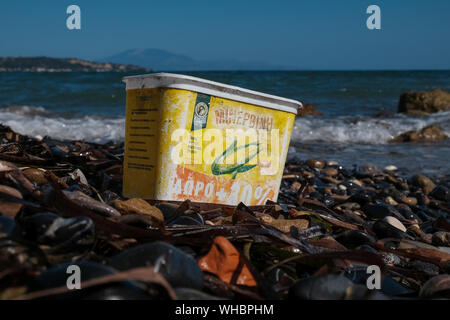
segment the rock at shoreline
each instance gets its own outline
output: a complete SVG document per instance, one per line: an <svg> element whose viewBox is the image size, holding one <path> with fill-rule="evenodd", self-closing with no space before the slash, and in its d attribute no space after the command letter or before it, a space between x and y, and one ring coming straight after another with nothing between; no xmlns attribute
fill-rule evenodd
<svg viewBox="0 0 450 320"><path fill-rule="evenodd" d="M429 91L421 92L409 92L402 94L399 101L398 110L399 113L405 113L411 115L421 115L433 113L437 112L442 111L450 110L450 93L439 89Z"/></svg>
<svg viewBox="0 0 450 320"><path fill-rule="evenodd" d="M448 138L448 137L437 124L433 124L420 130L413 130L405 132L394 138L388 141L389 143L408 142L416 143L421 142L432 142L444 140Z"/></svg>
<svg viewBox="0 0 450 320"><path fill-rule="evenodd" d="M297 117L314 116L322 116L323 114L319 111L311 104L303 103L303 107L298 109Z"/></svg>

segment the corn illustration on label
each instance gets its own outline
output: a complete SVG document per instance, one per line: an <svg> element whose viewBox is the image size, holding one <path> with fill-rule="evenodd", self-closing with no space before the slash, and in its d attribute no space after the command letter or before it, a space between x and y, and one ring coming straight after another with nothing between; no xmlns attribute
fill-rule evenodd
<svg viewBox="0 0 450 320"><path fill-rule="evenodd" d="M276 202L295 114L209 95L188 90L164 88L127 89L127 105L123 192L125 196L165 200L186 200L234 205L243 202L248 205L263 205L268 199Z"/></svg>

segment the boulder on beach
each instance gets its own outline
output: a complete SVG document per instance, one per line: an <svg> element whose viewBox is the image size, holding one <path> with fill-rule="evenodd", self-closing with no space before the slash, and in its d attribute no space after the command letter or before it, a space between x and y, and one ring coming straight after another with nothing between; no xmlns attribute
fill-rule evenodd
<svg viewBox="0 0 450 320"><path fill-rule="evenodd" d="M421 92L411 92L403 93L400 98L398 108L398 113L405 113L411 115L424 115L438 112L443 111L450 110L450 93L439 89L429 91Z"/></svg>
<svg viewBox="0 0 450 320"><path fill-rule="evenodd" d="M432 142L444 140L448 138L448 137L443 131L437 124L432 124L420 130L413 130L405 132L392 139L388 141L389 143L408 142L416 143L417 142Z"/></svg>
<svg viewBox="0 0 450 320"><path fill-rule="evenodd" d="M298 109L297 117L314 116L320 116L323 114L315 108L312 104L303 103L303 107Z"/></svg>

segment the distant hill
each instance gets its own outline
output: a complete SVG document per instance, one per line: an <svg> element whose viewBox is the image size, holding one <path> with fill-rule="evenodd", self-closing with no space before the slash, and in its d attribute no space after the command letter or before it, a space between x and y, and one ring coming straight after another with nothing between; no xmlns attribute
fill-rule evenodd
<svg viewBox="0 0 450 320"><path fill-rule="evenodd" d="M149 72L152 70L145 67L141 67L130 65L126 65L111 63L104 63L68 58L33 57L6 57L4 58L0 58L0 72Z"/></svg>
<svg viewBox="0 0 450 320"><path fill-rule="evenodd" d="M112 56L100 59L99 61L108 61L116 63L137 65L154 69L160 71L194 71L217 70L285 70L289 68L285 66L274 65L259 61L242 61L230 59L228 60L197 60L187 56L172 53L164 50L156 49L130 49Z"/></svg>

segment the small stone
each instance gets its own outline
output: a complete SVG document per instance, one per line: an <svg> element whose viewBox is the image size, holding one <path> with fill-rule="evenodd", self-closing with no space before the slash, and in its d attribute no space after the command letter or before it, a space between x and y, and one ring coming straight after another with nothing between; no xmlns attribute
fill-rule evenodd
<svg viewBox="0 0 450 320"><path fill-rule="evenodd" d="M164 222L164 217L160 209L156 207L151 205L146 201L142 199L138 198L133 198L126 201L114 200L113 203L114 207L120 211L125 214L144 214L152 216L155 220L161 224L165 223Z"/></svg>
<svg viewBox="0 0 450 320"><path fill-rule="evenodd" d="M176 219L179 215L178 211L179 205L174 204L170 203L159 203L155 204L156 209L157 208L162 212L164 219L165 223L169 223Z"/></svg>
<svg viewBox="0 0 450 320"><path fill-rule="evenodd" d="M197 262L192 256L169 244L161 241L142 244L126 250L109 259L109 265L120 271L124 271L139 267L145 267L153 264L170 284L175 287L185 287L197 289L202 289L203 285L203 274Z"/></svg>
<svg viewBox="0 0 450 320"><path fill-rule="evenodd" d="M315 177L314 173L304 170L302 173L303 176L307 179L313 179Z"/></svg>
<svg viewBox="0 0 450 320"><path fill-rule="evenodd" d="M329 167L322 169L322 172L326 175L332 177L336 176L338 174L338 170L334 168L330 167Z"/></svg>
<svg viewBox="0 0 450 320"><path fill-rule="evenodd" d="M421 288L419 296L422 298L432 299L443 298L449 298L450 286L450 275L446 274L442 274L434 277L427 281Z"/></svg>
<svg viewBox="0 0 450 320"><path fill-rule="evenodd" d="M450 232L440 231L439 232L435 232L432 236L432 243L437 246L445 246L449 247L450 245Z"/></svg>
<svg viewBox="0 0 450 320"><path fill-rule="evenodd" d="M387 204L383 203L378 203L380 204L367 204L362 207L362 209L366 216L367 216L374 219L382 219L387 216L399 216L400 214L395 208Z"/></svg>
<svg viewBox="0 0 450 320"><path fill-rule="evenodd" d="M14 219L21 209L23 205L21 203L10 201L2 197L1 199L0 197L0 214ZM2 185L0 185L0 192L19 199L22 199L22 194L16 189L8 186Z"/></svg>
<svg viewBox="0 0 450 320"><path fill-rule="evenodd" d="M391 216L386 216L383 220L390 224L391 225L404 232L408 231L407 230L405 226L396 218Z"/></svg>
<svg viewBox="0 0 450 320"><path fill-rule="evenodd" d="M399 205L398 204L391 196L389 196L385 198L385 202L390 205L395 206Z"/></svg>
<svg viewBox="0 0 450 320"><path fill-rule="evenodd" d="M311 168L316 168L320 169L324 168L325 164L325 160L321 158L313 158L306 161L307 165Z"/></svg>
<svg viewBox="0 0 450 320"><path fill-rule="evenodd" d="M403 197L402 200L403 203L410 205L417 205L418 202L416 198L414 197Z"/></svg>
<svg viewBox="0 0 450 320"><path fill-rule="evenodd" d="M377 237L382 239L385 238L408 239L412 240L413 238L398 228L392 225L384 220L379 220L374 223L373 227L373 231L376 233Z"/></svg>
<svg viewBox="0 0 450 320"><path fill-rule="evenodd" d="M321 180L327 183L336 184L338 184L342 182L343 181L340 181L336 179L329 176L323 176L325 177L321 177Z"/></svg>
<svg viewBox="0 0 450 320"><path fill-rule="evenodd" d="M436 199L447 202L450 202L450 190L446 187L442 185L438 185L438 186L434 188L430 194L430 196Z"/></svg>
<svg viewBox="0 0 450 320"><path fill-rule="evenodd" d="M363 245L376 242L375 238L372 236L360 230L348 230L341 233L335 237L336 241L337 241L343 245L348 248L354 248Z"/></svg>
<svg viewBox="0 0 450 320"><path fill-rule="evenodd" d="M417 174L419 175L414 175L412 178L412 183L417 186L421 187L424 193L427 195L436 187L435 183L430 179L427 177L423 175Z"/></svg>
<svg viewBox="0 0 450 320"><path fill-rule="evenodd" d="M349 182L352 182L354 184L355 184L361 187L363 186L363 183L360 181L356 179L354 179Z"/></svg>
<svg viewBox="0 0 450 320"><path fill-rule="evenodd" d="M62 253L73 252L83 250L90 247L95 242L95 227L93 222L90 218L82 216L69 218L62 218L52 213L38 213L24 219L21 225L23 236L29 240L37 243L54 247L53 252Z"/></svg>
<svg viewBox="0 0 450 320"><path fill-rule="evenodd" d="M261 217L262 221L284 233L289 233L291 228L291 227L295 227L299 230L303 230L309 227L309 220L303 219L273 219L269 219L265 217Z"/></svg>
<svg viewBox="0 0 450 320"><path fill-rule="evenodd" d="M301 188L302 184L300 182L296 181L294 181L291 186L290 189L294 192L296 192Z"/></svg>
<svg viewBox="0 0 450 320"><path fill-rule="evenodd" d="M10 236L13 231L16 225L14 220L9 217L4 216L0 216L0 237L5 236L3 235Z"/></svg>
<svg viewBox="0 0 450 320"><path fill-rule="evenodd" d="M386 171L395 171L399 169L395 166L393 165L389 165L384 168Z"/></svg>
<svg viewBox="0 0 450 320"><path fill-rule="evenodd" d="M37 184L39 186L49 183L45 176L45 171L40 169L34 168L28 168L22 171L25 177L32 182Z"/></svg>

